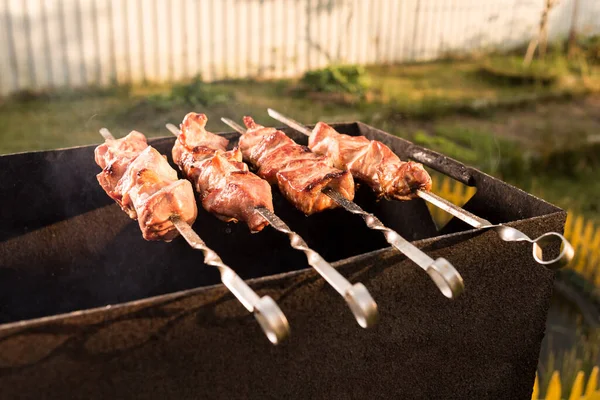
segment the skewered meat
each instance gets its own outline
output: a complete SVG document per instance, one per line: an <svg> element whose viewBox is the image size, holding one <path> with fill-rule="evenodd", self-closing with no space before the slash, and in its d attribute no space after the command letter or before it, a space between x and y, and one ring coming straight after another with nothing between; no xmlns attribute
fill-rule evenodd
<svg viewBox="0 0 600 400"><path fill-rule="evenodd" d="M283 195L302 212L308 215L339 206L331 198L320 192L328 186L349 200L354 200L354 182L351 174L347 171L334 168L327 157L320 156L310 151L307 147L299 145L281 131L256 124L251 117L244 117L244 122L248 130L240 137L239 145L244 157L258 168L257 174L272 184L277 184Z"/></svg>
<svg viewBox="0 0 600 400"><path fill-rule="evenodd" d="M176 237L178 233L170 218L176 216L190 224L196 220L197 212L193 189L189 182L182 179L178 179L176 171L169 165L165 157L160 154L157 150L147 144L146 138L140 133L133 131L124 138L113 140L109 139L95 149L95 161L104 170L96 176L100 184L109 196L115 200L132 219L137 219L144 238L148 240L159 240L170 241Z"/></svg>
<svg viewBox="0 0 600 400"><path fill-rule="evenodd" d="M120 193L114 190L129 165L148 145L145 135L135 131L133 131L123 138L108 141L98 146L95 150L95 161L104 171L97 175L98 181L107 194L112 198L121 206L121 197Z"/></svg>
<svg viewBox="0 0 600 400"><path fill-rule="evenodd" d="M419 189L427 191L431 190L432 183L431 178L421 164L412 161L404 162L384 144L378 141L371 141L361 135L356 137L338 133L329 125L319 122L314 128L309 138L309 148L316 153L330 158L336 168L350 171L354 177L365 182L380 196L390 199L407 200L416 197L415 191Z"/></svg>
<svg viewBox="0 0 600 400"><path fill-rule="evenodd" d="M226 152L228 140L205 130L207 118L204 114L188 113L181 124L181 132L172 150L173 159L185 175L194 185L201 197L203 207L223 221L244 221L252 232L259 232L269 223L255 210L261 206L273 211L272 196L270 184L249 171L247 165L242 162L242 152L237 148Z"/></svg>

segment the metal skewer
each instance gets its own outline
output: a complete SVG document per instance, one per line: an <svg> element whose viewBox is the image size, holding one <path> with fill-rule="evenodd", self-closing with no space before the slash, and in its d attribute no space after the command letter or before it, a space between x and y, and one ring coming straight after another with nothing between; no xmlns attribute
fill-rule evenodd
<svg viewBox="0 0 600 400"><path fill-rule="evenodd" d="M533 239L517 229L500 224L493 224L489 221L479 217L455 205L443 198L433 193L417 189L416 194L424 200L447 212L474 227L480 229L494 229L499 235L501 239L508 242L519 241L526 241L533 244L533 257L537 263L553 269L560 269L569 263L574 258L574 249L568 241L562 234L555 232L549 232ZM273 118L308 136L312 133L306 126L274 110L269 108L267 113ZM550 242L553 238L558 238L561 242L561 250L558 256L548 260L543 260L543 252L540 244Z"/></svg>
<svg viewBox="0 0 600 400"><path fill-rule="evenodd" d="M279 231L288 235L292 248L305 252L309 264L344 298L355 317L359 325L364 328L370 327L374 325L378 318L378 314L377 305L366 288L362 283L357 283L353 285L325 260L315 251L310 248L300 235L292 231L286 223L275 214L265 207L260 207L255 210L269 222L270 226ZM180 133L179 129L174 124L166 124L167 129L177 137Z"/></svg>
<svg viewBox="0 0 600 400"><path fill-rule="evenodd" d="M265 333L270 342L276 345L288 336L290 331L289 324L287 319L273 299L269 296L260 297L229 267L225 264L215 252L208 247L187 222L183 221L177 216L172 216L171 220L178 231L192 248L202 251L204 255L204 263L211 266L218 268L222 282L249 312L253 313L256 319ZM105 140L115 140L113 136L105 127L99 131Z"/></svg>
<svg viewBox="0 0 600 400"><path fill-rule="evenodd" d="M388 243L405 255L425 271L429 275L443 295L451 299L456 298L464 289L464 284L462 278L450 262L443 258L433 259L405 239L396 232L391 229L386 227L379 219L372 214L365 211L355 203L346 199L338 193L331 189L325 188L322 192L333 200L339 205L351 213L359 215L363 218L367 226L371 229L382 231ZM246 129L228 118L220 118L223 122L241 134L245 133Z"/></svg>

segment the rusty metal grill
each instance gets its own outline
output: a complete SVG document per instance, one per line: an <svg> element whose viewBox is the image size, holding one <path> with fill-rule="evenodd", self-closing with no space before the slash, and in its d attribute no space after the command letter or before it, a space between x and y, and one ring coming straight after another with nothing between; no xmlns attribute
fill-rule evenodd
<svg viewBox="0 0 600 400"><path fill-rule="evenodd" d="M360 330L335 292L314 270L307 268L305 256L290 247L286 237L269 228L255 236L243 226L223 223L201 209L193 230L259 294L273 297L288 318L293 332L287 342L273 349L251 317L220 282L218 273L201 267L203 258L180 238L170 243L144 242L137 227L103 192L95 180L94 145L69 149L0 156L0 186L5 194L1 199L0 261L0 384L6 397L39 398L50 392L59 398L357 398L441 398L525 398L530 394L552 289L554 273L531 258L531 243L506 243L493 231L475 230L455 218L438 233L424 201L398 202L378 201L366 187L358 190L355 202L434 258L446 258L460 271L465 283L465 293L453 302L445 298L417 265L389 246L380 233L367 228L361 218L337 209L305 218L274 191L274 209L282 219L351 282L362 281L379 304L380 320L374 329ZM531 237L563 229L566 213L558 208L472 168L361 123L333 125L339 132L381 140L405 160L417 152L428 155L426 165L478 189L463 208L491 222L515 227ZM161 153L169 154L174 137L149 140ZM285 129L297 142L306 144L304 135ZM558 255L559 246L549 247L549 254ZM225 136L235 140L236 132Z"/></svg>

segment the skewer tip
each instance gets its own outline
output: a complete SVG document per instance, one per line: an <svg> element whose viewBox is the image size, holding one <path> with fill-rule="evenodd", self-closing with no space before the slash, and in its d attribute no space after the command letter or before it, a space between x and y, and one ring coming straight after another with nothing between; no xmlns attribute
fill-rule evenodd
<svg viewBox="0 0 600 400"><path fill-rule="evenodd" d="M178 136L182 133L181 132L174 124L168 123L165 126L173 135Z"/></svg>
<svg viewBox="0 0 600 400"><path fill-rule="evenodd" d="M241 134L244 134L246 131L246 129L229 118L221 117L221 121L236 131Z"/></svg>
<svg viewBox="0 0 600 400"><path fill-rule="evenodd" d="M114 137L107 128L101 128L99 131L99 132L103 137L106 140L112 140L116 139Z"/></svg>
<svg viewBox="0 0 600 400"><path fill-rule="evenodd" d="M307 136L310 136L312 132L308 127L274 110L275 109L268 108L267 111L269 116L278 121L294 129Z"/></svg>

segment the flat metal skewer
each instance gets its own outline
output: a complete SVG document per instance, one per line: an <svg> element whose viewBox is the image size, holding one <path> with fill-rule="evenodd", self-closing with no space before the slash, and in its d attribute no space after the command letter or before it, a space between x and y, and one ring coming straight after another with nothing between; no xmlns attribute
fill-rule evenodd
<svg viewBox="0 0 600 400"><path fill-rule="evenodd" d="M322 189L322 192L333 200L339 205L348 211L354 214L360 215L370 229L378 230L382 232L388 243L405 255L427 273L434 282L442 294L448 298L453 299L460 295L464 289L464 283L462 278L450 262L443 258L439 258L434 260L418 248L409 242L392 229L388 228L374 215L365 211L355 203L346 199L337 192L329 188ZM245 133L246 129L228 118L220 118L223 122L241 134Z"/></svg>
<svg viewBox="0 0 600 400"><path fill-rule="evenodd" d="M357 283L353 285L315 251L310 248L300 235L291 230L288 225L275 214L265 207L260 207L255 210L269 222L270 226L279 231L289 236L291 247L305 253L309 264L344 298L358 323L361 327L366 328L373 326L377 322L378 316L378 311L377 306L367 289L362 283ZM177 137L180 133L179 129L174 124L166 124L167 129Z"/></svg>
<svg viewBox="0 0 600 400"><path fill-rule="evenodd" d="M202 251L204 255L204 263L211 266L218 268L222 282L249 312L253 313L270 342L276 345L289 336L290 330L288 320L273 299L269 296L260 297L229 267L221 260L217 253L208 247L187 222L183 221L177 216L172 216L171 220L178 231L192 248ZM105 140L115 140L113 136L105 127L99 131Z"/></svg>
<svg viewBox="0 0 600 400"><path fill-rule="evenodd" d="M539 264L544 265L552 269L559 269L567 265L574 258L574 250L570 243L562 234L555 232L548 232L534 239L532 239L522 232L514 228L500 224L493 224L489 221L479 217L453 204L447 200L431 192L420 190L416 191L417 196L456 217L468 224L479 229L493 229L498 233L501 239L508 242L519 241L526 241L533 244L533 258ZM268 107L268 113L271 117L308 136L312 134L311 130L302 124ZM561 241L561 252L555 257L548 260L543 260L543 252L540 244L550 242L557 239Z"/></svg>

